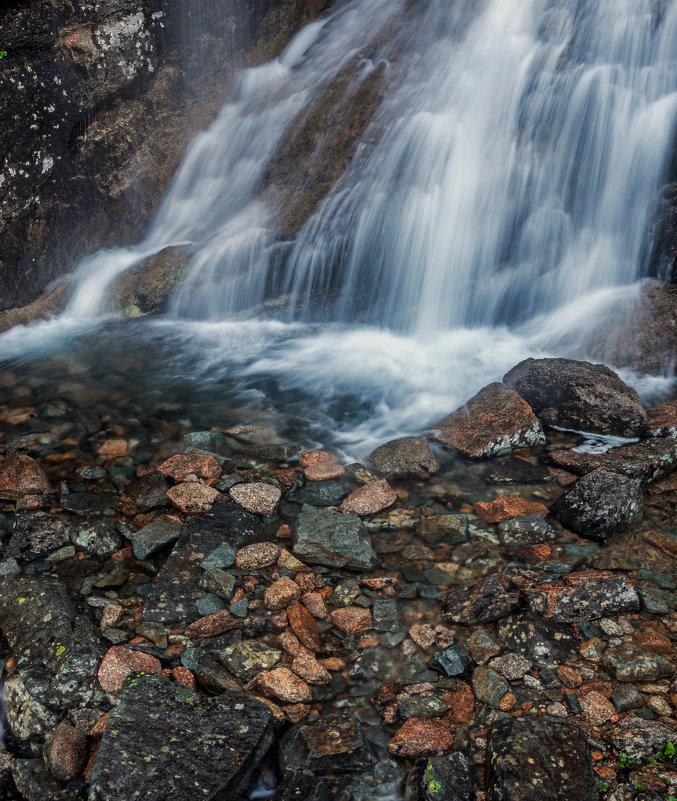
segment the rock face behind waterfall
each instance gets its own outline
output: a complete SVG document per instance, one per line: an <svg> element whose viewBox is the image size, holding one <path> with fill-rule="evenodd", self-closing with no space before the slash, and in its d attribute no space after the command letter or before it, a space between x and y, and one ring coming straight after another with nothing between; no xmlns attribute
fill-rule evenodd
<svg viewBox="0 0 677 801"><path fill-rule="evenodd" d="M0 311L29 303L52 281L93 250L137 240L146 227L191 137L215 115L232 86L236 67L261 62L277 54L300 24L327 4L326 0L256 0L234 0L226 5L164 0L111 0L103 4L85 0L56 0L50 3L3 4L0 10L1 49L6 52L1 65L0 103L4 112L0 136L2 201L0 219L3 247L0 256Z"/></svg>

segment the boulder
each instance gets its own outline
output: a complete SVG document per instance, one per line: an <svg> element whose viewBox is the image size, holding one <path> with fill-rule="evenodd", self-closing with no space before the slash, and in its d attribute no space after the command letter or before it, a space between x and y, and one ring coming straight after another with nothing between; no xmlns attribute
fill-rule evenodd
<svg viewBox="0 0 677 801"><path fill-rule="evenodd" d="M111 713L92 772L89 799L93 801L124 801L136 797L152 801L181 801L185 799L238 798L272 741L272 716L268 706L248 696L226 694L208 699L176 683L170 683L160 675L136 673L127 678L121 690L118 703Z"/></svg>
<svg viewBox="0 0 677 801"><path fill-rule="evenodd" d="M439 466L432 453L426 440L421 437L406 437L385 443L374 450L369 456L369 460L375 469L380 473L397 478L416 478L425 479L439 470Z"/></svg>
<svg viewBox="0 0 677 801"><path fill-rule="evenodd" d="M647 428L647 417L636 392L625 384L614 371L603 365L561 358L547 359L528 359L513 367L504 377L503 382L527 401L544 424L577 430L629 437L640 435Z"/></svg>
<svg viewBox="0 0 677 801"><path fill-rule="evenodd" d="M563 719L549 716L508 718L497 721L492 727L489 735L487 773L487 801L598 801L597 777L594 773L588 743L582 729Z"/></svg>
<svg viewBox="0 0 677 801"><path fill-rule="evenodd" d="M570 489L563 494L555 506L554 513L564 526L588 538L603 542L610 538L615 532L633 523L639 522L642 518L643 506L640 481L615 473L600 469L584 476Z"/></svg>
<svg viewBox="0 0 677 801"><path fill-rule="evenodd" d="M541 425L529 404L515 392L499 383L494 383L484 388L459 409L433 426L437 430L436 439L473 458L487 458L508 453L519 448L543 444L545 439Z"/></svg>

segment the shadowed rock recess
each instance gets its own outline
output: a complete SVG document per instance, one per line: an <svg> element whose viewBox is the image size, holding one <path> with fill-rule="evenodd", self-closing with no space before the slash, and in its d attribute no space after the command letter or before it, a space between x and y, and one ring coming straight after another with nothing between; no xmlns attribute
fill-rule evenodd
<svg viewBox="0 0 677 801"><path fill-rule="evenodd" d="M562 405L549 397L549 421L569 413L581 375L595 374L597 397L630 397L633 419L646 421L640 441L598 454L576 453L583 436L539 426L527 401L495 383L446 418L465 441L502 443L499 456L442 444L437 432L387 443L371 452L370 465L344 464L330 450L303 450L283 422L232 412L209 432L191 429L180 406L172 413L161 398L135 410L96 401L88 384L63 385L61 371L47 371L31 394L14 393L25 381L17 371L0 394L0 663L4 666L6 735L0 758L1 797L15 801L156 801L193 798L238 801L267 795L277 800L513 801L667 799L677 786L676 549L675 406L643 410L616 375L579 362L570 373L559 369ZM529 446L514 432L525 424L537 434ZM561 466L580 458L600 460L571 472ZM600 420L596 406L588 402L585 419ZM655 795L634 795L641 784Z"/></svg>

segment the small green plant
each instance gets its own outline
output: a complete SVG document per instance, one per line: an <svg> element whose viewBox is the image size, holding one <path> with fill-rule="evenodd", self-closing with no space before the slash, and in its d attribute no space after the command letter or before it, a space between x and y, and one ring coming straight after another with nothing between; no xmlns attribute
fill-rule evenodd
<svg viewBox="0 0 677 801"><path fill-rule="evenodd" d="M604 792L608 791L610 786L609 783L601 779L598 783L598 788L600 792Z"/></svg>
<svg viewBox="0 0 677 801"><path fill-rule="evenodd" d="M665 760L671 761L675 758L676 750L675 746L672 742L668 742L665 747L661 755Z"/></svg>
<svg viewBox="0 0 677 801"><path fill-rule="evenodd" d="M432 765L429 764L427 768L426 779L427 788L429 793L434 794L438 793L442 789L442 785L439 781L435 780L434 773Z"/></svg>
<svg viewBox="0 0 677 801"><path fill-rule="evenodd" d="M8 56L8 54L6 50L0 50L0 60Z"/></svg>
<svg viewBox="0 0 677 801"><path fill-rule="evenodd" d="M677 801L677 797L671 794L672 795L668 796L667 801Z"/></svg>
<svg viewBox="0 0 677 801"><path fill-rule="evenodd" d="M628 770L635 766L636 762L634 758L628 756L626 752L620 752L618 760L618 766L624 770Z"/></svg>
<svg viewBox="0 0 677 801"><path fill-rule="evenodd" d="M635 781L634 784L634 788L637 790L641 790L645 789L645 785L644 783L639 781Z"/></svg>

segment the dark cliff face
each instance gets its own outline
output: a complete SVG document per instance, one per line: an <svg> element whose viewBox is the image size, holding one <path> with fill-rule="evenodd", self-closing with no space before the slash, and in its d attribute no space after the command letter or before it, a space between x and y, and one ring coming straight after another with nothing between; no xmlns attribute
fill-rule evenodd
<svg viewBox="0 0 677 801"><path fill-rule="evenodd" d="M236 67L268 58L280 50L298 26L325 4L303 0L230 0L226 3L191 0L53 0L49 2L0 3L0 74L0 106L3 110L0 149L0 310L29 302L53 280L71 269L78 259L99 248L136 241L144 231L191 136L214 116L231 88Z"/></svg>

